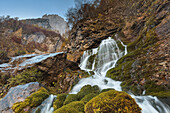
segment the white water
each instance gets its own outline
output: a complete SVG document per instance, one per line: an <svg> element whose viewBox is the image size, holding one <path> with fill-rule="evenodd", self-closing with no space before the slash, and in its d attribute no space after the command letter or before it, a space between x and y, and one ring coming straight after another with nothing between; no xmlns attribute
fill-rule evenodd
<svg viewBox="0 0 170 113"><path fill-rule="evenodd" d="M121 51L116 43L113 39L109 38L110 39L103 40L99 47L92 50L85 51L82 57L80 67L83 70L88 71L86 72L92 71L95 73L92 77L86 78L81 79L77 85L75 85L70 93L71 94L75 94L79 92L82 87L89 84L93 86L97 84L102 91L102 89L113 88L118 91L122 91L120 86L121 82L112 80L112 79L105 77L108 70L115 67L116 62L123 56L127 54L127 46L125 45L121 42L121 44L125 47L124 51ZM170 107L167 105L162 103L157 97L147 96L135 96L131 94L131 96L135 99L137 103L142 109L142 113L170 113ZM89 62L90 55L91 56L93 55L96 54L96 56L94 59L93 63Z"/></svg>
<svg viewBox="0 0 170 113"><path fill-rule="evenodd" d="M52 104L54 100L56 97L55 95L51 95L44 101L43 101L41 105L36 108L36 109L31 112L33 113L37 112L35 111L39 109L41 110L41 113L53 113L54 109L52 106Z"/></svg>
<svg viewBox="0 0 170 113"><path fill-rule="evenodd" d="M80 68L90 73L89 71L93 71L95 74L92 76L88 78L84 78L80 80L78 84L74 86L70 94L75 94L79 92L82 87L89 84L90 85L95 86L93 85L98 85L101 90L103 89L112 88L113 88L118 91L122 91L121 86L120 87L121 82L119 81L115 81L109 78L105 77L108 70L115 67L117 61L123 56L127 54L127 46L125 45L120 41L121 43L124 47L124 51L121 51L118 46L116 42L113 39L109 38L110 39L103 40L99 47L91 50L85 51L81 59ZM170 113L170 107L167 105L162 103L157 97L147 96L136 96L132 94L130 94L136 101L138 105L142 108L142 113ZM40 108L41 109L41 113L53 113L52 103L53 103L54 98L56 98L57 97L52 95L47 99L37 108L36 109ZM95 55L94 61L92 62L90 62L90 57ZM32 112L35 113L35 112L36 111Z"/></svg>
<svg viewBox="0 0 170 113"><path fill-rule="evenodd" d="M23 55L15 57L12 57L10 62L8 63L0 64L0 72L5 72L10 70L14 70L16 69L20 70L26 67L31 67L32 64L35 64L47 59L48 58L53 57L59 54L61 54L64 52L58 52L58 53L42 54L43 55L33 54ZM14 65L13 63L16 61L17 63L17 59L18 60L21 59L24 61L19 64Z"/></svg>

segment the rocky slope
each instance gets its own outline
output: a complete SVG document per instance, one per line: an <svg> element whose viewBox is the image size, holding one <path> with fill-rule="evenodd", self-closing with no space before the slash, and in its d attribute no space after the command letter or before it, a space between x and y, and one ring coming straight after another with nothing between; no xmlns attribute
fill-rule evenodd
<svg viewBox="0 0 170 113"><path fill-rule="evenodd" d="M122 82L121 86L124 91L133 93L135 95L150 95L157 96L170 105L169 101L170 97L170 68L169 64L170 60L169 58L170 32L169 33L170 25L170 17L169 13L170 3L168 0L130 0L127 5L127 0L113 0L102 13L97 13L97 17L90 18L79 21L74 25L70 34L67 44L63 50L65 53L54 56L32 65L32 68L28 67L24 70L18 71L12 75L8 73L0 73L0 79L1 97L4 97L10 87L31 82L37 81L48 90L41 90L33 94L21 102L15 103L12 108L16 113L29 111L40 105L49 93L55 94L59 94L53 104L55 113L64 113L69 111L74 112L97 112L114 111L114 110L122 112L141 112L140 108L128 94L124 92L118 92L114 90L107 89L100 91L98 87L89 85L85 86L76 94L68 94L74 85L82 78L90 76L89 74L79 69L78 64L80 62L80 58L85 50L87 50L98 47L101 41L111 36L118 42L118 46L122 49L119 39L127 45L128 54L118 60L116 67L111 69L107 73L107 77L117 80ZM33 39L39 43L44 40L45 40L43 34L38 34L38 38L29 38L28 42ZM23 60L19 60L13 64L15 66ZM42 92L44 98L39 98ZM41 111L41 109L36 109L36 113ZM113 102L118 104L114 105L113 106ZM45 24L47 27L49 24ZM23 42L27 44L27 41ZM32 99L35 101L30 101ZM101 101L97 100L101 99ZM115 109L111 108L115 107Z"/></svg>
<svg viewBox="0 0 170 113"><path fill-rule="evenodd" d="M128 47L128 54L119 60L116 68L112 69L108 72L107 76L116 80L123 81L122 86L125 91L131 91L135 94L140 95L146 90L146 95L155 95L161 97L170 97L170 93L169 58L169 47L170 43L169 21L170 17L169 12L170 2L167 0L155 0L145 1L140 0L138 1L132 1L125 5L118 5L114 8L108 9L104 14L100 14L97 18L93 18L86 20L82 22L78 22L76 26L73 27L70 37L70 42L65 49L68 53L68 59L78 62L80 61L80 57L85 49L86 50L97 47L100 44L101 40L106 38L110 36L115 39L121 39Z"/></svg>
<svg viewBox="0 0 170 113"><path fill-rule="evenodd" d="M30 25L25 24L20 21L16 20L12 18L8 18L6 17L5 19L1 18L0 27L0 57L1 55L0 63L2 63L8 61L10 57L19 55L23 54L37 52L35 53L41 54L45 52L53 52L60 51L62 46L62 41L63 43L64 39L60 34L50 30Z"/></svg>

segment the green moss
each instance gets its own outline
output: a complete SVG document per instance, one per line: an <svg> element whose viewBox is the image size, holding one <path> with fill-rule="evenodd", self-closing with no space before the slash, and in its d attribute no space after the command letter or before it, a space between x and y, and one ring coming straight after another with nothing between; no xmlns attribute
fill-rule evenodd
<svg viewBox="0 0 170 113"><path fill-rule="evenodd" d="M34 112L37 113L41 113L41 109L39 108Z"/></svg>
<svg viewBox="0 0 170 113"><path fill-rule="evenodd" d="M85 96L83 96L85 97L80 100L83 101L85 103L89 102L92 98L98 95L99 94L93 93L91 93L89 94Z"/></svg>
<svg viewBox="0 0 170 113"><path fill-rule="evenodd" d="M113 88L109 88L107 89L103 89L100 93L106 92L111 90L115 90Z"/></svg>
<svg viewBox="0 0 170 113"><path fill-rule="evenodd" d="M120 41L116 41L117 44L120 50L123 51L125 50L125 48L121 43Z"/></svg>
<svg viewBox="0 0 170 113"><path fill-rule="evenodd" d="M158 40L157 36L155 32L155 28L154 28L150 30L146 33L146 38L144 43L143 48L150 46L151 46L156 43L159 39Z"/></svg>
<svg viewBox="0 0 170 113"><path fill-rule="evenodd" d="M106 76L111 78L115 80L119 80L122 81L130 79L131 75L130 77L130 70L132 67L132 63L133 65L134 60L132 61L128 61L121 64L112 69L111 69L107 72Z"/></svg>
<svg viewBox="0 0 170 113"><path fill-rule="evenodd" d="M125 113L141 113L141 109L139 107L136 103L134 99L130 97L131 96L124 92L120 92L113 90L111 90L100 94L89 101L85 106L85 112L88 113L107 113L105 112L110 113L118 112Z"/></svg>
<svg viewBox="0 0 170 113"><path fill-rule="evenodd" d="M68 94L59 94L58 96L57 94L57 99L54 101L53 106L54 110L58 109L58 108L62 107L67 95Z"/></svg>
<svg viewBox="0 0 170 113"><path fill-rule="evenodd" d="M65 105L71 103L69 102L77 101L81 100L81 99L91 93L98 94L99 94L100 91L98 86L93 86L93 87L89 85L85 85L87 86L82 87L80 91L76 94L69 94L65 100L63 104Z"/></svg>
<svg viewBox="0 0 170 113"><path fill-rule="evenodd" d="M80 101L75 101L70 103L66 105L64 105L64 106L60 108L53 112L56 113L73 113L84 112L84 102Z"/></svg>
<svg viewBox="0 0 170 113"><path fill-rule="evenodd" d="M74 101L77 101L78 99L77 95L75 94L69 94L65 100L63 104L65 105L70 103Z"/></svg>
<svg viewBox="0 0 170 113"><path fill-rule="evenodd" d="M158 40L158 38L156 34L155 33L155 28L148 30L148 27L146 26L141 31L137 39L134 41L128 44L128 49L129 53L118 60L117 65L115 68L111 69L108 71L106 76L112 78L112 79L122 81L122 84L121 84L123 91L130 91L135 94L138 95L142 94L143 86L140 86L139 84L142 78L146 78L144 79L146 80L156 72L152 69L154 69L154 65L152 65L148 60L146 63L146 58L142 56L146 56L148 52L148 51L151 47L155 47L157 45L156 43ZM151 85L149 84L144 88L147 89L153 89L148 87L153 87L148 85ZM156 88L155 90L157 90ZM147 94L149 94L148 92Z"/></svg>
<svg viewBox="0 0 170 113"><path fill-rule="evenodd" d="M169 93L170 91L165 89L165 87L155 84L155 82L153 81L147 81L144 86L146 91L146 95L151 95L161 97L169 97L170 95Z"/></svg>
<svg viewBox="0 0 170 113"><path fill-rule="evenodd" d="M90 63L92 65L96 56L96 54L92 55L91 55L88 60Z"/></svg>
<svg viewBox="0 0 170 113"><path fill-rule="evenodd" d="M49 95L48 91L44 88L40 88L37 92L33 93L32 95L28 97L22 102L18 102L13 105L12 108L15 113L20 113L24 112L25 113L24 108L27 108L25 107L30 106L32 109L32 107L36 107L42 103Z"/></svg>
<svg viewBox="0 0 170 113"><path fill-rule="evenodd" d="M100 91L98 86L94 86L92 87L91 85L87 85L81 88L81 89L77 94L78 99L80 100L85 96L90 93L99 93Z"/></svg>
<svg viewBox="0 0 170 113"><path fill-rule="evenodd" d="M16 76L9 79L8 81L10 86L14 86L24 84L31 82L35 82L36 81L41 82L42 78L42 73L36 69L34 68L26 70L25 70L21 73L17 75Z"/></svg>
<svg viewBox="0 0 170 113"><path fill-rule="evenodd" d="M140 49L140 48L136 50L131 52L119 59L117 63L118 65L127 61L131 61L136 59L135 58L139 55L144 53L143 49Z"/></svg>
<svg viewBox="0 0 170 113"><path fill-rule="evenodd" d="M63 107L61 108L60 108L53 112L54 113L78 113L79 111L74 108L70 108L66 107L68 108Z"/></svg>
<svg viewBox="0 0 170 113"><path fill-rule="evenodd" d="M140 46L140 41L142 40L143 36L143 34L141 33L136 40L132 42L127 45L128 52L130 52L138 48L137 47L139 44Z"/></svg>
<svg viewBox="0 0 170 113"><path fill-rule="evenodd" d="M159 92L151 92L150 95L151 95L163 98L168 98L166 97L170 98L170 91L161 91Z"/></svg>

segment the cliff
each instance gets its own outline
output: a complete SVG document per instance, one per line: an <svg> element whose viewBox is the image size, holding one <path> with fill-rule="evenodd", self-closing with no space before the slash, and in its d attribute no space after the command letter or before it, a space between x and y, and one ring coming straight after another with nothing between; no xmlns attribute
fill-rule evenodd
<svg viewBox="0 0 170 113"><path fill-rule="evenodd" d="M53 31L58 32L62 35L66 34L68 32L69 28L67 22L61 17L57 15L46 15L42 16L42 18L34 19L28 19L24 20L26 21L26 24L36 25L40 27L42 27L46 29L53 30Z"/></svg>

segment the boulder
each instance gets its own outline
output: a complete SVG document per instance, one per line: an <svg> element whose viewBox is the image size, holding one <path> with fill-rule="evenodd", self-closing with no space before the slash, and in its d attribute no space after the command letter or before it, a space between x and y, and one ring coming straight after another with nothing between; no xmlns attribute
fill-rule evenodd
<svg viewBox="0 0 170 113"><path fill-rule="evenodd" d="M114 113L118 112L125 113L141 113L141 108L137 105L135 101L131 96L124 92L120 92L113 90L108 90L110 91L104 92L102 93L90 100L85 106L85 112L88 113L99 113L97 112L104 113Z"/></svg>
<svg viewBox="0 0 170 113"><path fill-rule="evenodd" d="M37 82L33 82L23 85L19 85L15 87L10 88L10 89L6 96L0 100L0 113L13 113L12 109L11 109L14 103L23 101L29 96L33 93L37 91L39 88L40 90L40 84Z"/></svg>

